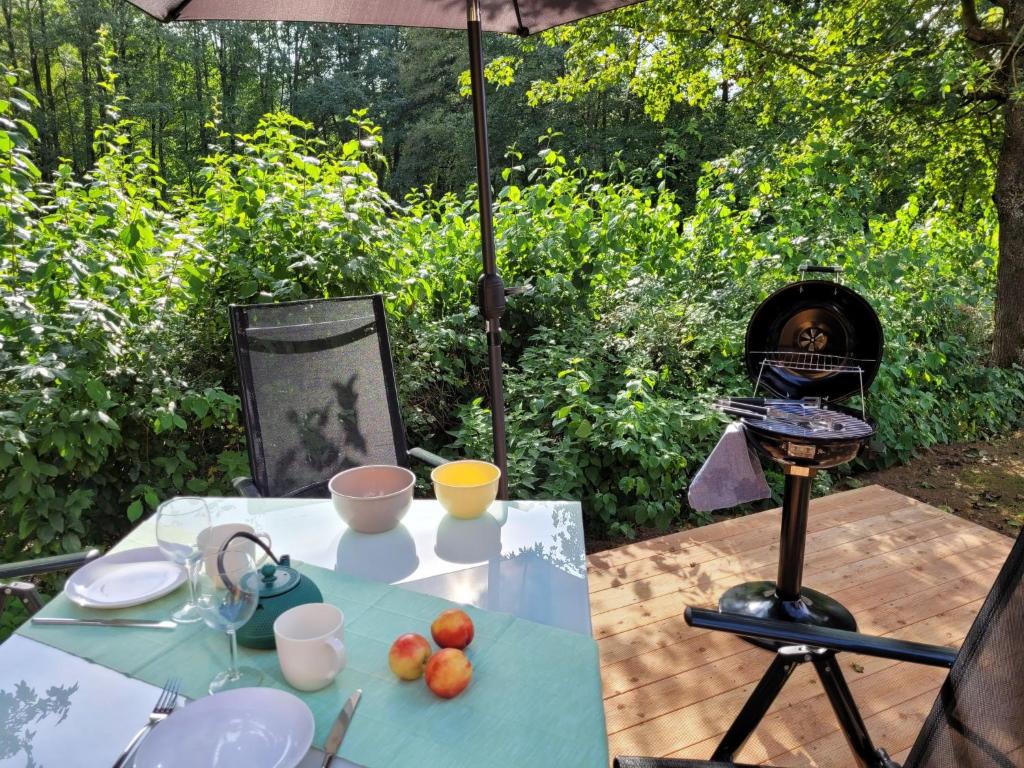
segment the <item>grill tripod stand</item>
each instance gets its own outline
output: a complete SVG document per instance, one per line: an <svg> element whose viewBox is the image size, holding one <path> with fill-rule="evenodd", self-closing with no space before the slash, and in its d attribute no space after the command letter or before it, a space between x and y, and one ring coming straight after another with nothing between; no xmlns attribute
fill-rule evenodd
<svg viewBox="0 0 1024 768"><path fill-rule="evenodd" d="M764 717L798 665L806 663L813 665L839 722L842 731L860 768L900 768L883 749L875 747L861 717L833 650L799 645L779 647L772 663L716 749L711 760L730 763Z"/></svg>

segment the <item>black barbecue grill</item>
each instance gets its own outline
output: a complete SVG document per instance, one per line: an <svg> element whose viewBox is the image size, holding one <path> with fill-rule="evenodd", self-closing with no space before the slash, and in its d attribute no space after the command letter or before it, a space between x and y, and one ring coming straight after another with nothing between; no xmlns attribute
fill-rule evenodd
<svg viewBox="0 0 1024 768"><path fill-rule="evenodd" d="M818 470L834 467L854 459L875 432L865 413L865 395L880 366L884 336L876 313L861 296L838 282L839 268L803 265L800 272L834 273L837 280L801 280L776 291L757 308L749 323L746 337L745 362L756 396L725 398L714 403L721 412L743 420L748 441L763 455L782 465L785 479L778 575L777 580L744 583L731 588L720 598L719 607L724 612L855 630L857 621L845 607L827 595L801 585L811 480ZM861 407L855 411L838 404L858 394Z"/></svg>

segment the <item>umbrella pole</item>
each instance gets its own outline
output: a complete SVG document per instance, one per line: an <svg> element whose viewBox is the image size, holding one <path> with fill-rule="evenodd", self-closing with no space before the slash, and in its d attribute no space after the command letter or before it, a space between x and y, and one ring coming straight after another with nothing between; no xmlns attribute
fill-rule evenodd
<svg viewBox="0 0 1024 768"><path fill-rule="evenodd" d="M471 81L477 163L483 273L478 283L478 301L485 321L488 346L491 414L494 452L494 463L502 470L497 498L508 499L507 474L507 458L500 321L505 308L506 298L504 283L497 271L494 241L485 91L482 46L480 0L467 0L467 14Z"/></svg>

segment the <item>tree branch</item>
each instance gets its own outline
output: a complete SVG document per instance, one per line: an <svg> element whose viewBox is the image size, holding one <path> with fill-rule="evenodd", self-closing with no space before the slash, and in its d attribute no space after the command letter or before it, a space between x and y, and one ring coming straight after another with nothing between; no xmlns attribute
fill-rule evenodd
<svg viewBox="0 0 1024 768"><path fill-rule="evenodd" d="M961 0L962 14L962 19L965 35L967 39L981 46L999 46L1008 44L1010 40L1004 31L984 27L979 19L975 0Z"/></svg>
<svg viewBox="0 0 1024 768"><path fill-rule="evenodd" d="M815 74L813 66L817 63L812 57L806 56L790 51L780 50L748 36L732 32L727 32L726 36L730 39L745 43L759 50L787 61L810 74Z"/></svg>
<svg viewBox="0 0 1024 768"><path fill-rule="evenodd" d="M791 63L809 74L816 74L813 67L821 63L812 57L794 52L777 48L754 38L736 32L726 31L725 36L729 39L745 43L753 48ZM693 30L673 29L669 28L664 31L682 36L688 36L693 34ZM703 32L713 35L719 34L714 30L704 28Z"/></svg>
<svg viewBox="0 0 1024 768"><path fill-rule="evenodd" d="M998 102L1000 104L1005 103L1008 97L1005 91L998 89L989 89L991 90L980 91L963 94L960 100L964 103L974 103L992 101Z"/></svg>

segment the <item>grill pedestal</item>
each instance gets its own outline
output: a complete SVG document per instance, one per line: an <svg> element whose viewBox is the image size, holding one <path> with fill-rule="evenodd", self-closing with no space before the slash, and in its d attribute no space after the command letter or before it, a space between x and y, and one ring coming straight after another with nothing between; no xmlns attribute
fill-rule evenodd
<svg viewBox="0 0 1024 768"><path fill-rule="evenodd" d="M784 466L785 482L782 515L778 573L776 581L760 581L743 583L731 588L720 597L719 608L722 612L856 631L857 626L854 617L842 604L825 594L802 586L802 577L811 480L816 473L815 467ZM770 649L777 648L782 644L748 638L749 642Z"/></svg>

